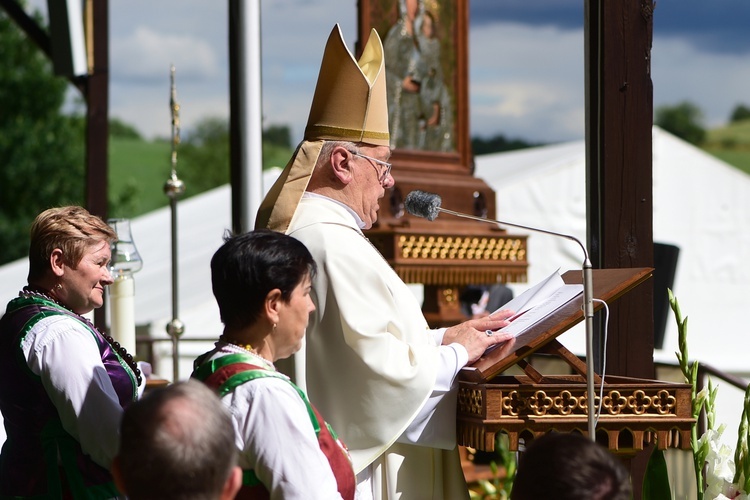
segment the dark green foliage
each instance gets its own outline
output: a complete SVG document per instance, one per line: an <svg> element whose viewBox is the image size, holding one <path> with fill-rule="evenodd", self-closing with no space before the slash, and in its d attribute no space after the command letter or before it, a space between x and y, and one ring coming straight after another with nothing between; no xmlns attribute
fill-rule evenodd
<svg viewBox="0 0 750 500"><path fill-rule="evenodd" d="M703 119L703 115L700 109L695 105L686 101L673 106L663 106L656 109L654 123L665 130L686 141L696 145L700 145L704 142L707 133L702 124Z"/></svg>
<svg viewBox="0 0 750 500"><path fill-rule="evenodd" d="M135 139L141 139L141 136L137 130L132 125L128 124L121 120L117 118L110 118L109 123L109 136L113 137Z"/></svg>
<svg viewBox="0 0 750 500"><path fill-rule="evenodd" d="M177 169L178 175L193 195L221 185L228 183L230 178L230 151L228 125L227 120L218 118L208 118L200 121L178 146L178 160Z"/></svg>
<svg viewBox="0 0 750 500"><path fill-rule="evenodd" d="M730 123L733 123L741 121L750 119L750 107L743 104L740 104L735 107L730 117Z"/></svg>
<svg viewBox="0 0 750 500"><path fill-rule="evenodd" d="M644 477L642 487L642 496L643 500L659 500L672 498L671 487L669 481L669 477L664 451L654 447L651 452Z"/></svg>
<svg viewBox="0 0 750 500"><path fill-rule="evenodd" d="M267 144L271 145L280 146L288 149L291 148L291 134L289 126L281 125L270 125L263 131L262 135L263 145Z"/></svg>
<svg viewBox="0 0 750 500"><path fill-rule="evenodd" d="M25 256L27 252L29 227L35 216L45 208L67 204L82 204L84 200L84 133L83 122L80 118L63 115L61 110L67 86L66 80L53 75L51 65L43 54L0 9L0 263L5 263Z"/></svg>
<svg viewBox="0 0 750 500"><path fill-rule="evenodd" d="M199 121L178 147L178 175L184 182L192 195L217 187L230 181L230 148L228 120L220 118L206 118ZM267 127L263 132L263 170L275 166L285 166L293 151L290 145L290 127L277 125Z"/></svg>
<svg viewBox="0 0 750 500"><path fill-rule="evenodd" d="M541 144L529 142L521 139L509 139L502 135L498 135L487 139L479 137L475 137L471 139L472 151L474 155L478 155L529 148L530 147L538 146Z"/></svg>

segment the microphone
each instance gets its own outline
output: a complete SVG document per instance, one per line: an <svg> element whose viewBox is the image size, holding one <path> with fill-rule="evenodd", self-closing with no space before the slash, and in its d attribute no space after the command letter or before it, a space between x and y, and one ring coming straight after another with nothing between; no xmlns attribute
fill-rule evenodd
<svg viewBox="0 0 750 500"><path fill-rule="evenodd" d="M418 190L414 190L407 195L404 201L405 208L410 214L427 219L434 222L441 210L441 205L442 201L439 195Z"/></svg>
<svg viewBox="0 0 750 500"><path fill-rule="evenodd" d="M414 190L409 193L404 200L404 207L412 215L434 221L441 212L459 217L486 223L509 226L569 239L577 243L583 251L584 257L582 266L583 280L583 308L586 331L587 371L588 411L588 427L589 437L592 441L596 439L595 435L594 404L595 400L593 354L593 280L592 265L586 248L580 240L574 236L519 224L479 217L450 210L441 207L442 200L439 195L418 190Z"/></svg>
<svg viewBox="0 0 750 500"><path fill-rule="evenodd" d="M581 241L573 236L542 229L509 222L483 218L446 209L441 207L442 200L439 195L418 190L414 190L407 195L404 201L405 209L412 215L434 221L440 212L442 212L459 217L492 224L509 226L552 235L562 237L576 242L581 248L585 256L585 260L588 260L588 253L585 247Z"/></svg>

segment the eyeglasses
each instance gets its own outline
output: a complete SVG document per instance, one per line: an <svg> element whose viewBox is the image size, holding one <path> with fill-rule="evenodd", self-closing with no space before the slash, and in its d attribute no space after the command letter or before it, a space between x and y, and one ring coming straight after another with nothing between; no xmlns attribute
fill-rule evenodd
<svg viewBox="0 0 750 500"><path fill-rule="evenodd" d="M380 175L378 179L381 184L384 183L391 171L392 163L381 160L353 151L349 151L352 155L361 157L363 158L384 166L386 170ZM377 170L377 169L373 164L373 167Z"/></svg>

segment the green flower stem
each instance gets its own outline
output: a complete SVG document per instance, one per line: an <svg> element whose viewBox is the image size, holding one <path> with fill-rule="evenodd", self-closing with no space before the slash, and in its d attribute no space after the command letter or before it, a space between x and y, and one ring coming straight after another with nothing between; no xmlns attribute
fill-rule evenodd
<svg viewBox="0 0 750 500"><path fill-rule="evenodd" d="M691 384L692 416L696 421L691 430L691 441L699 500L704 500L704 480L702 472L709 452L710 444L707 439L699 448L697 432L697 420L700 416L701 410L705 409L707 424L707 431L714 429L715 421L715 403L718 387L714 387L711 379L708 380L708 388L706 392L697 393L697 384L698 362L688 363L687 335L687 318L683 318L678 303L671 290L668 290L670 305L675 315L677 321L679 350L676 354L681 370L686 381ZM735 471L733 483L746 494L750 493L750 385L745 391L742 413L738 430L738 439L734 457Z"/></svg>
<svg viewBox="0 0 750 500"><path fill-rule="evenodd" d="M675 315L678 331L678 344L679 350L676 354L682 373L687 383L691 384L692 417L696 420L691 429L691 444L693 455L698 500L703 500L705 487L702 471L708 451L708 444L704 443L701 449L698 444L697 427L697 420L706 402L706 398L702 396L698 398L697 387L698 363L694 361L691 365L688 361L687 330L688 317L683 318L677 300L670 289L668 289L669 300L670 306Z"/></svg>
<svg viewBox="0 0 750 500"><path fill-rule="evenodd" d="M750 453L748 448L750 440L750 386L748 386L745 393L743 409L738 430L738 441L736 446L734 459L735 463L735 473L733 483L739 485L746 493L750 493Z"/></svg>

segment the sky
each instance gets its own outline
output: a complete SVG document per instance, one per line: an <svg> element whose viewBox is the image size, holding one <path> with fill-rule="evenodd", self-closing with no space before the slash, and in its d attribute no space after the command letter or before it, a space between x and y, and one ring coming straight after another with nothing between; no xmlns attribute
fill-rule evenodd
<svg viewBox="0 0 750 500"><path fill-rule="evenodd" d="M500 134L535 142L557 142L581 139L584 135L583 0L470 0L469 69L470 135L489 137ZM110 115L132 124L147 138L170 135L169 92L169 67L174 63L183 132L189 134L190 126L207 117L227 117L229 112L228 4L226 0L110 0ZM725 124L737 104L750 105L750 6L749 0L658 0L654 13L654 33L652 51L652 75L655 107L689 101L703 111L704 125L710 128ZM263 110L264 125L290 125L293 143L301 139L310 105L325 42L334 24L339 23L351 51L356 41L357 0L267 0L261 2ZM46 0L33 0L30 4L46 12Z"/></svg>

